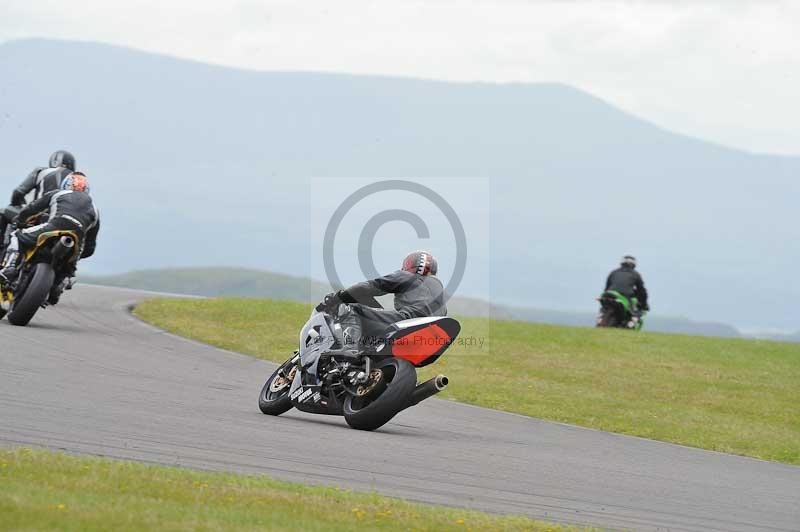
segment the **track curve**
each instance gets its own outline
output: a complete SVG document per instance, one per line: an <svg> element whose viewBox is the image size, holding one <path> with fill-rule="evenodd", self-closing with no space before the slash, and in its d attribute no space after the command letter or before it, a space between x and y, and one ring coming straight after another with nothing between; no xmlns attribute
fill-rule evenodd
<svg viewBox="0 0 800 532"><path fill-rule="evenodd" d="M414 500L498 512L523 514L546 520L640 530L800 531L800 468L590 430L434 399L404 412L381 430L370 434L349 429L341 418L308 415L294 411L275 419L259 413L256 396L274 364L178 338L144 324L129 315L128 307L152 294L129 290L79 285L59 306L39 313L27 329L0 324L0 445L33 445L81 453L214 470L264 474L283 479L375 491Z"/></svg>

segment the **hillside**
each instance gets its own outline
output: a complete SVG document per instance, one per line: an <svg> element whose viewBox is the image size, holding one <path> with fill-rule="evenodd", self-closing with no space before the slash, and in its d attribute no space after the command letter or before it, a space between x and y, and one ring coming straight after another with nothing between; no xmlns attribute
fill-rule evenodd
<svg viewBox="0 0 800 532"><path fill-rule="evenodd" d="M259 297L306 302L318 301L330 291L327 284L308 279L270 272L238 268L180 268L153 270L143 270L110 276L81 276L80 281L85 283L139 289L160 292L204 296Z"/></svg>
<svg viewBox="0 0 800 532"><path fill-rule="evenodd" d="M255 72L218 67L94 43L24 40L0 45L0 153L3 163L3 188L9 189L55 148L70 147L91 178L105 221L97 257L83 267L96 273L223 263L321 279L321 266L311 252L322 244L314 220L328 196L337 197L353 187L352 181L411 177L445 190L453 204L471 204L488 210L487 234L469 236L487 249L472 255L462 293L506 305L592 312L597 289L622 253L638 254L658 313L752 328L796 330L800 284L792 282L800 259L800 247L784 245L800 238L795 199L800 196L800 159L750 154L674 134L623 112L582 91L559 84L451 83L425 80L299 72ZM381 269L397 262L397 254L420 246L416 237L399 226L387 228L373 248ZM439 185L440 178L488 180L490 192L477 194L475 187ZM355 256L355 239L341 239L341 255ZM81 83L41 83L43 75L53 79L75 79ZM447 248L439 253L443 265L454 262Z"/></svg>
<svg viewBox="0 0 800 532"><path fill-rule="evenodd" d="M328 284L309 279L264 271L219 267L215 268L182 268L138 271L114 276L81 276L80 282L188 295L263 298L311 303L317 303L330 289ZM453 297L448 304L450 313L465 316L490 317L497 319L512 320L577 326L594 326L594 313L566 312L491 304L485 301L473 298ZM730 326L711 322L697 322L683 318L651 316L647 319L647 330L700 335L730 337L739 336L738 330ZM391 299L384 299L384 305L391 305Z"/></svg>

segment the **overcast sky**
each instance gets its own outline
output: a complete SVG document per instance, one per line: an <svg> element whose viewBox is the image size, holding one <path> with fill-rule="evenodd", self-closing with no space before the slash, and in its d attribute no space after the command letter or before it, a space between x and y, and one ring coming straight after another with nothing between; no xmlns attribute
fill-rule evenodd
<svg viewBox="0 0 800 532"><path fill-rule="evenodd" d="M453 80L512 81L555 81L574 85L668 129L754 151L800 155L800 0L590 0L335 0L237 0L80 0L0 0L0 41L28 37L46 37L106 42L215 63L254 69L308 70L397 75Z"/></svg>

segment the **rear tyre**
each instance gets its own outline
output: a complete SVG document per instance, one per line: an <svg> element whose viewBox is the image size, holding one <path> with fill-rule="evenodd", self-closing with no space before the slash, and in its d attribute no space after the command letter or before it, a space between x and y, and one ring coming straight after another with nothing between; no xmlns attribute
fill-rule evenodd
<svg viewBox="0 0 800 532"><path fill-rule="evenodd" d="M354 429L372 431L385 424L408 405L413 391L416 386L417 377L415 368L408 361L391 357L376 363L373 370L381 370L383 383L375 389L373 393L362 396L349 395L345 398L343 406L343 414L348 425Z"/></svg>
<svg viewBox="0 0 800 532"><path fill-rule="evenodd" d="M286 362L273 373L262 388L259 398L259 408L263 414L278 416L288 411L293 407L289 395L293 378L297 367L289 368L288 379L282 375L282 371L289 366L289 361Z"/></svg>
<svg viewBox="0 0 800 532"><path fill-rule="evenodd" d="M20 296L15 298L8 313L8 320L12 325L21 326L26 326L41 306L45 303L53 284L55 276L54 270L50 264L40 263L35 265L31 279Z"/></svg>
<svg viewBox="0 0 800 532"><path fill-rule="evenodd" d="M609 308L605 308L601 310L600 320L598 320L597 327L614 327L616 324L615 314L613 310Z"/></svg>

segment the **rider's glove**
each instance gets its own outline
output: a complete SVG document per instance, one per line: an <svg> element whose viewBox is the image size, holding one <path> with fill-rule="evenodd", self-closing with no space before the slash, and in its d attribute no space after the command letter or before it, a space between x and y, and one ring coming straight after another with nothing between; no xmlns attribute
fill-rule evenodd
<svg viewBox="0 0 800 532"><path fill-rule="evenodd" d="M11 199L10 201L10 205L16 207L22 207L25 202L25 195L21 193L15 189L12 193Z"/></svg>
<svg viewBox="0 0 800 532"><path fill-rule="evenodd" d="M319 312L321 312L334 307L341 303L341 299L338 292L334 292L325 296L322 302L314 308Z"/></svg>

